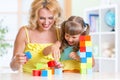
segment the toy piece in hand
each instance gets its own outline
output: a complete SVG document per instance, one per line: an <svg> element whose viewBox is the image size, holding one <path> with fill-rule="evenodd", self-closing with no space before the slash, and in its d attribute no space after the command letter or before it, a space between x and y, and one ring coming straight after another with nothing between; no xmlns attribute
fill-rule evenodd
<svg viewBox="0 0 120 80"><path fill-rule="evenodd" d="M25 54L27 58L27 59L31 59L32 57L31 53L28 51L29 52L25 52Z"/></svg>

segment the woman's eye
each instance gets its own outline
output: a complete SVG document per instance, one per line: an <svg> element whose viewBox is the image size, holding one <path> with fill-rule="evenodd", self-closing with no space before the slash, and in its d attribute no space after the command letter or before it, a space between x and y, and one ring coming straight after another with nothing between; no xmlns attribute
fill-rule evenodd
<svg viewBox="0 0 120 80"><path fill-rule="evenodd" d="M42 17L38 18L41 19L45 19Z"/></svg>
<svg viewBox="0 0 120 80"><path fill-rule="evenodd" d="M49 19L53 20L53 17L49 17Z"/></svg>

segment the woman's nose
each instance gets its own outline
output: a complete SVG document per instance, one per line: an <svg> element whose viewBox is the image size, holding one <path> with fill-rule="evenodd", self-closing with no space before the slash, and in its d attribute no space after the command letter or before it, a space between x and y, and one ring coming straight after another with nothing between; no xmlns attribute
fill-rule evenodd
<svg viewBox="0 0 120 80"><path fill-rule="evenodd" d="M45 21L45 24L49 24L49 20L47 18Z"/></svg>

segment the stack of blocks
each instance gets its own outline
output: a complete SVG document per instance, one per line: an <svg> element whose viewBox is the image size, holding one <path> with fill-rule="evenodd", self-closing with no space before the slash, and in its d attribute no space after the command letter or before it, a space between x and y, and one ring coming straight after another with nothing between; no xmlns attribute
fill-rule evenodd
<svg viewBox="0 0 120 80"><path fill-rule="evenodd" d="M56 61L52 60L53 61L49 61L48 64L48 69L38 69L41 68L42 65L39 64L37 69L35 70L33 70L33 76L41 76L46 77L50 76L54 74L61 75L62 73L62 69L61 68L57 68L55 67L56 65Z"/></svg>
<svg viewBox="0 0 120 80"><path fill-rule="evenodd" d="M80 59L80 73L83 74L91 74L92 72L92 45L91 36L87 35L88 36L80 36L80 55L79 53Z"/></svg>

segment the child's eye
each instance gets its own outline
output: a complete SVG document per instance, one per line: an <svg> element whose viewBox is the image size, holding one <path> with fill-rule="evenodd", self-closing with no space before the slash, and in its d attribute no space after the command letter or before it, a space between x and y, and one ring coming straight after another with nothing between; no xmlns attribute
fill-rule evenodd
<svg viewBox="0 0 120 80"><path fill-rule="evenodd" d="M67 34L64 35L67 37L69 37L69 35Z"/></svg>
<svg viewBox="0 0 120 80"><path fill-rule="evenodd" d="M77 37L73 37L71 38L75 38Z"/></svg>

